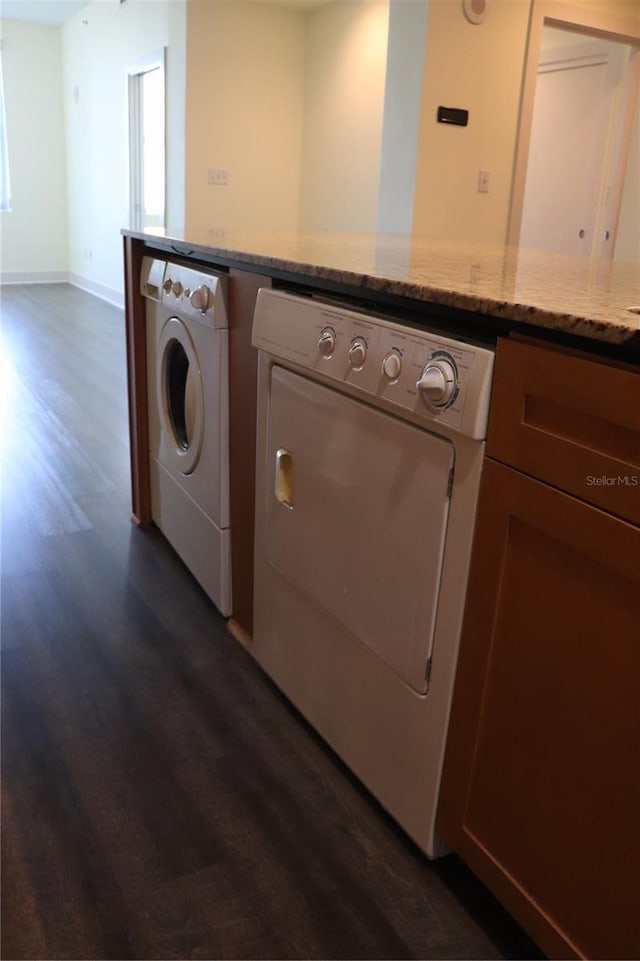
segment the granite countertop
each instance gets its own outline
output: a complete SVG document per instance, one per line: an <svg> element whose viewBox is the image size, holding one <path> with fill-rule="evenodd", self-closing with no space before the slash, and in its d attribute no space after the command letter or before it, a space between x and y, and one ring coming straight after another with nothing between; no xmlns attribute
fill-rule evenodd
<svg viewBox="0 0 640 961"><path fill-rule="evenodd" d="M371 292L380 292L416 301L453 307L640 351L640 266L632 263L598 261L540 250L466 244L400 235L373 235L235 230L148 230L144 231L124 230L123 234L187 254L242 266L327 282Z"/></svg>

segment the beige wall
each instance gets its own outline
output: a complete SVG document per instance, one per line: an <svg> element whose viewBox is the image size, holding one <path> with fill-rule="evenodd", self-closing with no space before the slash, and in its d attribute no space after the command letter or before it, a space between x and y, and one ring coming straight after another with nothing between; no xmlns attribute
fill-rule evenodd
<svg viewBox="0 0 640 961"><path fill-rule="evenodd" d="M470 25L463 16L459 4L446 0L429 0L422 106L420 124L413 227L415 232L450 239L504 244L507 236L523 74L533 0L494 0L489 4L486 21L480 25ZM587 18L591 15L619 18L638 28L640 24L640 0L568 0L563 6L576 7L576 19L581 20L578 10L584 11ZM438 124L435 119L438 105L461 107L469 109L469 125L465 128ZM490 172L490 193L478 193L478 172L482 169Z"/></svg>
<svg viewBox="0 0 640 961"><path fill-rule="evenodd" d="M62 86L62 56L59 29L52 27L23 22L5 20L0 23L3 45L2 60L12 199L11 210L0 212L2 281L66 279L67 261L67 229L64 120Z"/></svg>
<svg viewBox="0 0 640 961"><path fill-rule="evenodd" d="M10 139L9 148L14 201L12 212L0 215L3 236L2 275L19 273L25 279L66 278L116 303L123 303L122 228L128 224L128 139L127 70L152 53L166 49L168 155L167 174L167 209L181 220L183 203L184 119L184 0L130 0L125 4L93 0L60 28L3 20L5 89Z"/></svg>
<svg viewBox="0 0 640 961"><path fill-rule="evenodd" d="M449 239L503 243L506 235L518 116L522 70L526 47L530 0L492 0L485 23L473 26L463 16L460 4L445 0L429 0L422 108L419 139L414 215L414 232ZM460 127L436 123L437 105L469 109L468 127ZM479 169L490 171L490 191L483 195L476 190Z"/></svg>
<svg viewBox="0 0 640 961"><path fill-rule="evenodd" d="M123 302L122 229L129 221L127 72L138 67L141 61L167 48L166 83L169 90L180 87L180 74L184 61L184 35L177 27L185 5L179 0L130 0L125 5L94 0L82 9L61 28L63 48L63 90L65 106L67 173L69 188L69 274L73 282L117 303ZM180 205L181 171L176 170L176 151L170 151L167 169L167 193L169 210ZM184 104L172 96L168 101L167 125L173 136L181 137L184 124Z"/></svg>
<svg viewBox="0 0 640 961"><path fill-rule="evenodd" d="M236 0L209 2L205 0L189 0L187 13L186 186L186 228L221 230L232 228L295 229L298 217L303 85L304 15L286 8ZM207 169L213 167L228 170L228 186L208 185Z"/></svg>
<svg viewBox="0 0 640 961"><path fill-rule="evenodd" d="M640 99L637 103L628 160L615 248L615 259L629 261L640 265L640 107Z"/></svg>
<svg viewBox="0 0 640 961"><path fill-rule="evenodd" d="M382 233L408 233L412 232L419 122L420 118L426 31L429 0L412 0L411 4L403 0L390 0L384 110L377 228Z"/></svg>
<svg viewBox="0 0 640 961"><path fill-rule="evenodd" d="M375 230L378 205L388 14L388 1L330 3L309 13L239 0L189 0L187 128L184 135L186 23L185 0L130 0L126 5L93 0L61 30L5 20L1 24L14 200L12 213L1 213L3 272L47 275L69 270L73 278L106 296L122 297L121 228L128 220L127 187L126 70L162 45L167 48L169 226L181 228L185 190L188 226L248 226L287 229ZM505 238L520 86L530 0L491 0L486 24L473 27L463 18L458 0L428 0L427 40L416 179L415 229L443 237L501 242ZM638 257L638 166L627 181L618 255ZM640 20L639 0L569 0L575 7ZM469 127L451 128L434 122L438 103L469 108ZM208 166L227 166L231 183L225 188L206 185ZM477 170L491 171L490 194L477 194ZM354 50L356 37L365 41L361 51Z"/></svg>
<svg viewBox="0 0 640 961"><path fill-rule="evenodd" d="M233 228L371 231L376 229L388 22L388 0L365 0L330 3L309 11L267 3L254 3L241 0L189 0L187 29L186 226L221 231ZM228 170L229 186L208 185L207 169L213 167Z"/></svg>
<svg viewBox="0 0 640 961"><path fill-rule="evenodd" d="M301 229L368 232L376 230L379 191L389 12L388 0L382 2L341 2L318 8L307 16L307 28L300 222Z"/></svg>
<svg viewBox="0 0 640 961"><path fill-rule="evenodd" d="M584 10L599 14L624 18L631 22L635 22L636 26L640 26L640 3L636 0L559 0L562 4L578 7Z"/></svg>

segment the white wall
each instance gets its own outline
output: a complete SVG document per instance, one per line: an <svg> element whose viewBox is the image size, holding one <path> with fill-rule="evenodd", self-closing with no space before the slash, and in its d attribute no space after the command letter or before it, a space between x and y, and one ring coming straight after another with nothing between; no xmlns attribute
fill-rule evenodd
<svg viewBox="0 0 640 961"><path fill-rule="evenodd" d="M166 56L165 65L166 87L166 112L165 116L166 130L166 226L183 227L185 220L185 162L186 92L187 33L187 19L186 0L170 0L168 10Z"/></svg>
<svg viewBox="0 0 640 961"><path fill-rule="evenodd" d="M426 37L428 0L414 0L410 4L403 0L391 0L389 7L389 26L381 155L380 186L378 209L378 231L394 233L412 233L415 185Z"/></svg>
<svg viewBox="0 0 640 961"><path fill-rule="evenodd" d="M67 202L60 32L57 28L15 21L3 20L0 25L3 46L2 58L12 197L11 212L0 212L1 248L1 277L3 281L57 280L66 278L67 262Z"/></svg>
<svg viewBox="0 0 640 961"><path fill-rule="evenodd" d="M429 0L426 50L415 198L414 232L442 238L474 242L505 243L515 149L523 63L526 47L530 0L490 0L485 23L477 25L470 24L463 15L460 3L449 0ZM438 105L468 109L469 115L468 127L436 123ZM490 171L490 192L480 194L477 190L479 169Z"/></svg>
<svg viewBox="0 0 640 961"><path fill-rule="evenodd" d="M300 229L356 232L376 232L377 221L389 16L389 0L353 3L346 1L319 7L307 14L307 30L300 219Z"/></svg>
<svg viewBox="0 0 640 961"><path fill-rule="evenodd" d="M189 230L205 229L219 231L235 228L291 230L297 227L298 211L303 98L304 14L279 6L235 0L192 0L188 5L187 31L188 43L186 139L186 225ZM207 168L222 168L228 171L228 186L207 184Z"/></svg>
<svg viewBox="0 0 640 961"><path fill-rule="evenodd" d="M123 6L109 0L94 0L62 27L64 66L64 86L69 194L69 271L72 282L121 304L123 291L122 240L120 231L128 222L128 153L127 71L163 47L167 47L167 88L173 92L168 103L167 128L171 131L172 141L179 143L184 129L184 103L180 95L181 73L184 69L184 32L178 28L185 15L185 5L177 0L131 0ZM182 173L176 167L182 161L180 149L169 149L167 182L168 208L174 213L181 210Z"/></svg>

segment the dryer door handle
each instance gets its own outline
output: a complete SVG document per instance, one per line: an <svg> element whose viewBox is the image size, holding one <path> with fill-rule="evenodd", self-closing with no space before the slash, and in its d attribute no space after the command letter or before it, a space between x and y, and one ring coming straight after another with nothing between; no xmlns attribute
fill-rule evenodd
<svg viewBox="0 0 640 961"><path fill-rule="evenodd" d="M293 455L284 448L279 448L276 452L275 475L275 495L277 500L289 509L293 509L294 471Z"/></svg>

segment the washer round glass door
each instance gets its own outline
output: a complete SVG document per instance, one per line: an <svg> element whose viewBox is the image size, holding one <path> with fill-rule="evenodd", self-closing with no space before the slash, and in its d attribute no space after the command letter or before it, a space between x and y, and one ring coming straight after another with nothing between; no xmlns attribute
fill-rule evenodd
<svg viewBox="0 0 640 961"><path fill-rule="evenodd" d="M157 381L158 401L165 451L174 468L186 475L192 473L196 466L201 452L204 432L204 400L201 374L197 354L191 337L185 324L174 316L166 322L160 335L158 356L159 366Z"/></svg>

